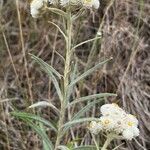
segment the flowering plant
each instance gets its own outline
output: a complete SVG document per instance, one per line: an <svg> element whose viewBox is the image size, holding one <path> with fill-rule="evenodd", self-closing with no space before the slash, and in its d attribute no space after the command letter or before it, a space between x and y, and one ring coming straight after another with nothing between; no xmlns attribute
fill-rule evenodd
<svg viewBox="0 0 150 150"><path fill-rule="evenodd" d="M111 58L99 63L93 67L85 71L80 75L77 74L77 63L74 63L73 70L71 67L71 62L73 58L75 50L78 47L89 42L95 41L101 38L101 33L99 30L95 38L84 41L80 43L76 44L72 42L73 36L73 25L76 19L78 19L83 12L88 9L98 9L100 4L98 0L32 0L30 5L31 13L32 17L37 18L41 15L46 11L60 15L63 19L64 25L63 29L53 22L50 21L48 22L55 26L62 35L65 41L65 50L64 67L64 71L62 75L54 68L45 62L40 58L32 54L30 54L33 60L35 60L40 66L42 70L44 70L51 79L56 90L59 99L60 107L58 109L55 105L48 101L41 101L30 105L29 108L44 107L51 107L58 117L57 123L50 121L36 115L29 113L13 112L12 114L26 122L31 127L41 136L43 143L43 150L55 150L59 149L66 150L80 150L82 147L75 145L75 148L70 148L63 144L63 138L65 134L71 130L73 140L75 140L73 131L72 126L80 123L92 121L90 124L89 129L92 134L96 134L102 131L106 132L109 138L102 148L104 150L109 144L108 140L111 141L114 137L117 138L121 136L129 140L138 135L139 131L137 127L138 123L137 119L133 116L124 112L121 108L114 104L106 104L101 107L102 116L100 118L89 117L83 118L83 114L89 110L93 106L98 103L105 98L109 96L116 96L116 94L108 93L100 93L78 98L74 100L71 99L73 94L75 85L80 81L89 75L94 71L99 68L112 59ZM75 105L84 102L88 102L84 107L73 116L69 116L71 108ZM46 133L47 130L42 126L44 125L54 131L54 139L55 140L51 141ZM85 146L84 149L90 149L92 146ZM100 145L96 144L96 147L93 148L99 150L99 146ZM38 121L38 125L34 123ZM94 101L90 100L94 99ZM68 113L68 115L65 114Z"/></svg>

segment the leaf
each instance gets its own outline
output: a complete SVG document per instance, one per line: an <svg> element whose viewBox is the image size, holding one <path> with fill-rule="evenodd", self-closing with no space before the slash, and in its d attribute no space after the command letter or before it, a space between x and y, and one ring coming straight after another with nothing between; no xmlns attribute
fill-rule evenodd
<svg viewBox="0 0 150 150"><path fill-rule="evenodd" d="M59 77L57 78L61 78L62 74L61 76L53 67L49 65L40 58L39 58L32 54L30 54L32 58L33 59L41 66L42 70L44 70L50 77L53 82L53 83L55 87L60 100L62 101L63 99L61 91L57 80L53 74L53 73Z"/></svg>
<svg viewBox="0 0 150 150"><path fill-rule="evenodd" d="M83 118L75 120L72 120L63 125L62 129L63 127L64 129L63 128L64 133L71 127L74 125L81 123L92 121L99 121L99 119L91 117L92 118Z"/></svg>
<svg viewBox="0 0 150 150"><path fill-rule="evenodd" d="M46 144L48 143L44 140L43 141L43 150L49 150L49 145L48 144L50 143ZM42 131L46 134L45 127L44 129L43 123L39 123L39 126Z"/></svg>
<svg viewBox="0 0 150 150"><path fill-rule="evenodd" d="M65 39L67 42L67 37L60 27L56 24L50 21L47 22L51 24L52 24L58 29Z"/></svg>
<svg viewBox="0 0 150 150"><path fill-rule="evenodd" d="M92 145L87 145L89 146L80 146L76 148L71 149L73 150L97 150L97 148L96 147Z"/></svg>
<svg viewBox="0 0 150 150"><path fill-rule="evenodd" d="M92 99L94 99L106 97L113 96L118 96L116 94L110 93L102 93L98 94L95 94L83 97L77 99L73 101L69 104L68 105L69 107L75 104L82 102L88 101Z"/></svg>
<svg viewBox="0 0 150 150"><path fill-rule="evenodd" d="M64 17L66 17L67 14L63 11L59 9L55 8L47 7L47 9L56 14L60 15Z"/></svg>
<svg viewBox="0 0 150 150"><path fill-rule="evenodd" d="M57 149L64 150L71 150L69 148L63 145L61 145L57 147L59 148Z"/></svg>
<svg viewBox="0 0 150 150"><path fill-rule="evenodd" d="M100 100L96 100L92 102L91 102L84 107L76 114L75 114L71 120L77 120L78 119L86 112L93 106L97 103L98 103L103 99L98 99Z"/></svg>
<svg viewBox="0 0 150 150"><path fill-rule="evenodd" d="M101 65L103 65L109 61L113 59L111 58L106 60L102 62L101 62L95 66L88 70L78 77L72 82L71 82L69 86L71 87L72 86L82 79L83 79L87 76L89 75L96 70L101 67L103 66Z"/></svg>
<svg viewBox="0 0 150 150"><path fill-rule="evenodd" d="M31 54L31 58L37 62L42 68L46 73L54 73L60 80L62 76L59 72L58 72L51 66L45 62L40 58L34 55L29 53L30 56Z"/></svg>
<svg viewBox="0 0 150 150"><path fill-rule="evenodd" d="M72 49L76 49L78 47L82 45L93 41L101 38L100 36L93 38L82 42L74 46Z"/></svg>
<svg viewBox="0 0 150 150"><path fill-rule="evenodd" d="M21 119L23 120L32 128L33 128L38 135L41 136L42 140L45 142L48 149L46 150L54 150L54 147L52 143L49 139L45 132L39 127L33 124L31 120L25 118Z"/></svg>
<svg viewBox="0 0 150 150"><path fill-rule="evenodd" d="M36 103L35 103L30 106L29 107L29 108L42 107L47 107L47 106L52 108L59 116L60 114L60 113L58 109L52 104L46 101L41 101Z"/></svg>
<svg viewBox="0 0 150 150"><path fill-rule="evenodd" d="M56 133L57 131L57 127L52 123L46 120L45 119L30 113L15 112L11 112L12 115L21 119L25 119L38 121L49 127L55 131Z"/></svg>

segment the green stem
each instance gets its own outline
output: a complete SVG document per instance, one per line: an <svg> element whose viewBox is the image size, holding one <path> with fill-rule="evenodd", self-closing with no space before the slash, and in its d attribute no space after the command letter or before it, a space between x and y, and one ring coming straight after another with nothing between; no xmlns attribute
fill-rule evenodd
<svg viewBox="0 0 150 150"><path fill-rule="evenodd" d="M55 149L53 150L57 150L57 148L60 144L62 136L62 131L63 131L62 127L64 123L65 115L66 105L67 101L68 89L69 82L70 66L71 58L72 54L71 49L71 40L72 42L71 38L72 28L72 22L71 13L72 12L68 11L67 16L67 32L66 49L66 55L65 64L64 73L63 90L63 101L61 103L60 116L58 124L58 130L57 137L55 145Z"/></svg>
<svg viewBox="0 0 150 150"><path fill-rule="evenodd" d="M107 148L110 143L113 139L113 136L112 135L108 135L106 140L101 150L107 150Z"/></svg>
<svg viewBox="0 0 150 150"><path fill-rule="evenodd" d="M95 137L96 136L92 134L92 137L95 144L97 150L99 150L99 146L97 141Z"/></svg>

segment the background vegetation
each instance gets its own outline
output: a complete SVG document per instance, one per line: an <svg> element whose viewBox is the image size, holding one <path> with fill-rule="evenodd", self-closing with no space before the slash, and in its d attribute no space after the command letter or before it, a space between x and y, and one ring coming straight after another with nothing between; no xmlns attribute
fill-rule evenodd
<svg viewBox="0 0 150 150"><path fill-rule="evenodd" d="M79 65L78 70L79 73L100 61L112 56L113 60L76 86L74 95L78 97L96 93L109 92L118 94L117 98L110 98L105 100L105 102L115 102L122 106L127 111L137 116L139 120L141 133L139 137L131 142L122 141L124 144L118 149L135 150L150 149L150 0L102 0L100 8L96 13L90 12L85 15L74 25L78 30L74 32L76 38L72 40L76 43L94 37L98 29L102 28L102 38L91 51L92 43L86 44L76 50L75 56L76 60L72 61L72 66L77 59ZM60 55L64 56L64 42L60 34L53 25L47 23L47 20L52 20L61 25L60 17L48 13L36 20L31 17L29 11L29 3L24 0L19 0L19 6L16 5L15 0L1 0L0 3L0 150L26 150L30 149L37 150L41 149L41 145L40 138L27 126L22 122L10 115L11 110L30 111L26 108L33 102L45 100L52 102L59 107L58 98L48 76L35 65L28 53L34 54L53 66L59 71L63 72L63 60ZM64 143L71 144L71 141L77 144L90 144L92 141L88 130L85 128L86 124L80 125L73 128L74 133L68 134L64 139ZM37 109L36 112L46 119L57 120L56 114L52 112L48 107L43 109ZM99 116L99 108L100 104L97 105L84 115L89 116ZM81 110L83 104L74 107L75 111ZM49 136L53 141L53 132L48 131ZM117 144L121 141L111 144Z"/></svg>

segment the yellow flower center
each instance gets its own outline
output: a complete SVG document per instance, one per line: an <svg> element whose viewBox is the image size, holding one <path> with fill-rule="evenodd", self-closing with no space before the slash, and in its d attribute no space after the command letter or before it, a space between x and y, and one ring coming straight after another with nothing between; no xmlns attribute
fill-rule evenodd
<svg viewBox="0 0 150 150"><path fill-rule="evenodd" d="M118 104L114 103L112 103L115 107L119 107Z"/></svg>
<svg viewBox="0 0 150 150"><path fill-rule="evenodd" d="M136 118L136 116L131 114L127 115L134 118Z"/></svg>
<svg viewBox="0 0 150 150"><path fill-rule="evenodd" d="M109 120L105 120L104 123L106 125L107 125L111 122Z"/></svg>
<svg viewBox="0 0 150 150"><path fill-rule="evenodd" d="M86 4L87 3L91 3L93 1L91 0L84 0Z"/></svg>
<svg viewBox="0 0 150 150"><path fill-rule="evenodd" d="M134 123L132 122L128 122L128 126L130 126L130 127L134 125Z"/></svg>

